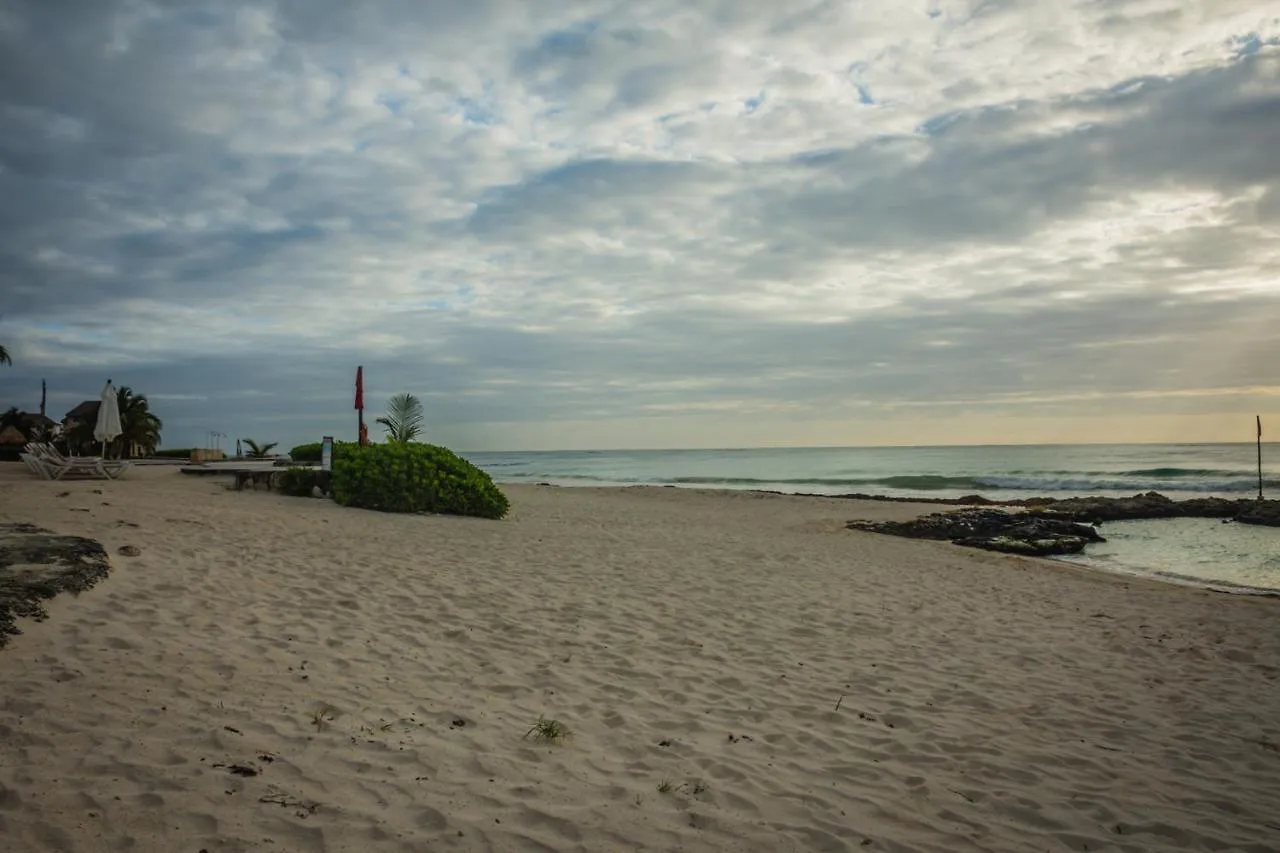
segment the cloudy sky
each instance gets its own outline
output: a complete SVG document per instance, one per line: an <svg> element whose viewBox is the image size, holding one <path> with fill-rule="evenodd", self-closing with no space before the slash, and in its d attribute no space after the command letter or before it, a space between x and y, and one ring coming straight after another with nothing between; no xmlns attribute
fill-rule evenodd
<svg viewBox="0 0 1280 853"><path fill-rule="evenodd" d="M240 0L215 3L115 0L0 0L0 339L15 363L0 370L0 404L35 409L44 377L54 417L99 391L106 376L150 395L169 447L203 443L208 430L289 444L329 433L353 438L353 368L365 364L371 418L395 391L413 391L427 404L430 439L460 449L1251 439L1255 411L1280 421L1280 0L574 0Z"/></svg>

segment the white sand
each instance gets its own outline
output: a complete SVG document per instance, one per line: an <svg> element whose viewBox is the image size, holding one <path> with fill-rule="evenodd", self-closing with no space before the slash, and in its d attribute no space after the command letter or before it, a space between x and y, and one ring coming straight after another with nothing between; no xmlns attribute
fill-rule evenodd
<svg viewBox="0 0 1280 853"><path fill-rule="evenodd" d="M111 577L80 597L61 596L0 653L0 850L23 851L729 851L1278 851L1280 843L1280 603L1100 576L1067 567L843 530L847 518L910 516L918 506L666 489L509 488L515 509L505 522L373 514L315 500L226 490L225 482L151 469L117 482L38 483L17 466L0 466L0 517L100 539L114 556ZM550 747L522 738L541 714L564 722L573 737ZM250 764L260 775L237 777L220 764ZM313 724L317 708L333 706L337 718ZM142 549L134 558L114 554L125 543Z"/></svg>

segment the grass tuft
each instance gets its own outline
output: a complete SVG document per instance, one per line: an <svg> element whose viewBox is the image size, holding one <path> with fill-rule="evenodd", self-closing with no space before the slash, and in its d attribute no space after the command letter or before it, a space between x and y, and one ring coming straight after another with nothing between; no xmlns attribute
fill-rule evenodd
<svg viewBox="0 0 1280 853"><path fill-rule="evenodd" d="M570 736L570 731L564 724L554 719L550 719L540 716L538 720L526 733L524 737L527 739L531 738L540 742L554 743L562 741Z"/></svg>
<svg viewBox="0 0 1280 853"><path fill-rule="evenodd" d="M312 713L311 723L318 731L325 728L333 721L337 718L338 710L329 704L324 704L317 707Z"/></svg>

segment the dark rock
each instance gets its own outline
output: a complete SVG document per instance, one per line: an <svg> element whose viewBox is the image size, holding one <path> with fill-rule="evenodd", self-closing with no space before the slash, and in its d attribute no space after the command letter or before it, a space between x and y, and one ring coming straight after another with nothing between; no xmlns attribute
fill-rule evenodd
<svg viewBox="0 0 1280 853"><path fill-rule="evenodd" d="M1241 499L1231 500L1216 498L1199 498L1175 503L1183 517L1201 517L1234 518L1243 510L1256 502Z"/></svg>
<svg viewBox="0 0 1280 853"><path fill-rule="evenodd" d="M1263 500L1259 501L1248 501L1248 506L1234 517L1237 522L1246 524L1270 526L1280 526L1280 501L1274 500Z"/></svg>
<svg viewBox="0 0 1280 853"><path fill-rule="evenodd" d="M994 537L972 537L953 540L954 544L999 552L1040 557L1080 553L1089 542L1096 540L1075 536L1054 536L1043 538L1026 539L1009 536L998 536Z"/></svg>
<svg viewBox="0 0 1280 853"><path fill-rule="evenodd" d="M1280 501L1264 501L1210 497L1174 500L1157 492L1148 492L1127 497L1109 497L1091 496L1066 498L1038 497L994 501L977 494L954 498L902 497L856 493L831 496L809 495L820 497L902 503L926 503L957 506L990 506L1019 507L1031 510L1039 517L1096 524L1111 521L1159 518L1194 517L1233 519L1241 520L1242 515L1254 519L1245 523L1280 525L1280 521L1266 521L1280 515Z"/></svg>
<svg viewBox="0 0 1280 853"><path fill-rule="evenodd" d="M41 603L62 592L78 593L88 589L109 574L109 560L101 544L93 540L80 537L58 535L30 524L18 523L0 523L0 649L6 644L10 636L20 633L15 624L16 618L23 617L41 620L48 617Z"/></svg>
<svg viewBox="0 0 1280 853"><path fill-rule="evenodd" d="M137 546L129 545L124 545L118 549L117 553L123 556L135 557L140 555L140 550Z"/></svg>
<svg viewBox="0 0 1280 853"><path fill-rule="evenodd" d="M1046 507L1034 511L1039 516L1091 522L1161 518L1191 517L1233 519L1244 523L1280 525L1280 501L1264 501L1210 497L1174 501L1155 491L1125 498L1082 497L1059 500Z"/></svg>
<svg viewBox="0 0 1280 853"><path fill-rule="evenodd" d="M1092 527L1067 519L1045 517L1028 513L1011 513L1001 510L984 508L932 514L906 522L882 522L850 521L846 528L913 538L948 541L968 547L1033 556L1079 553L1089 542L1106 541Z"/></svg>
<svg viewBox="0 0 1280 853"><path fill-rule="evenodd" d="M1154 491L1123 498L1085 497L1061 499L1037 509L1037 515L1081 521L1106 521L1182 517L1234 517L1246 502L1221 498L1197 498L1178 502Z"/></svg>

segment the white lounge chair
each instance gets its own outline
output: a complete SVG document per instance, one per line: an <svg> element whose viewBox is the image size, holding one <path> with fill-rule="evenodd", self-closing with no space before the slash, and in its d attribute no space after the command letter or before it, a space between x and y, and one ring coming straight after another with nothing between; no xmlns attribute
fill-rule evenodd
<svg viewBox="0 0 1280 853"><path fill-rule="evenodd" d="M69 476L83 476L116 479L129 467L129 463L125 461L103 459L96 457L66 457L51 445L46 443L32 443L25 447L38 464L40 471L47 479L59 480Z"/></svg>
<svg viewBox="0 0 1280 853"><path fill-rule="evenodd" d="M41 461L36 457L28 453L20 453L20 460L35 474L41 478L50 480L54 479L51 473L45 469Z"/></svg>

